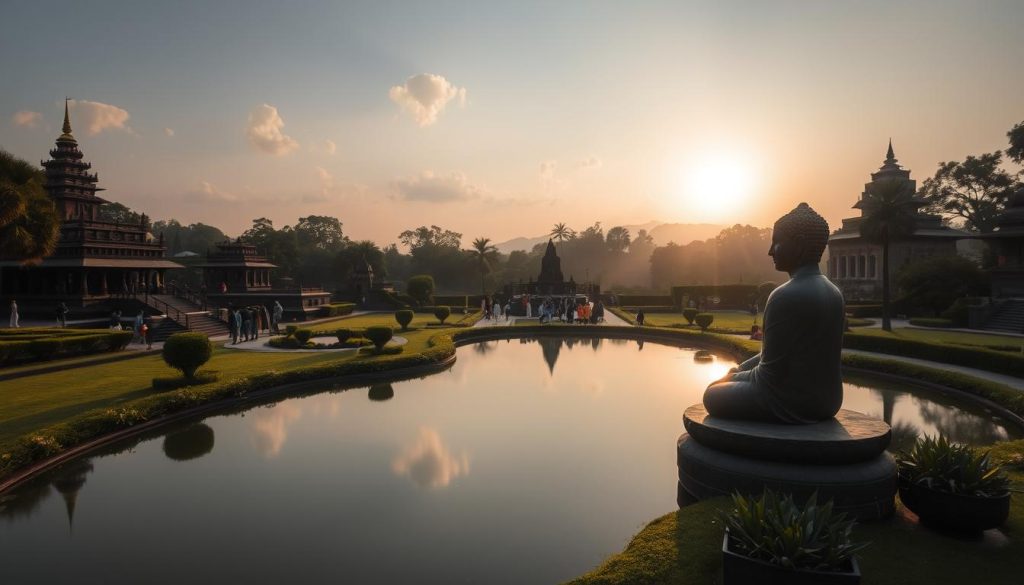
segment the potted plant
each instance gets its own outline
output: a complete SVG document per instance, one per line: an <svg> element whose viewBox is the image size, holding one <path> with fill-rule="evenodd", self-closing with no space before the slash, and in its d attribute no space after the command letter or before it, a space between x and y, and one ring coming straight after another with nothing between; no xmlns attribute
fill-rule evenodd
<svg viewBox="0 0 1024 585"><path fill-rule="evenodd" d="M734 511L722 515L726 530L723 542L723 584L728 585L757 583L762 585L779 584L852 585L860 583L860 571L854 554L867 544L851 542L850 536L854 522L846 519L844 514L834 513L832 500L820 505L814 493L804 505L796 504L791 495L782 496L767 489L761 497L749 497L737 494L733 496Z"/></svg>
<svg viewBox="0 0 1024 585"><path fill-rule="evenodd" d="M980 452L969 446L949 442L945 437L934 438L926 436L917 440L911 450L898 458L900 499L923 523L956 530L974 532L994 528L1002 524L1009 516L1010 500L1009 479L999 466L991 463L988 451Z"/></svg>

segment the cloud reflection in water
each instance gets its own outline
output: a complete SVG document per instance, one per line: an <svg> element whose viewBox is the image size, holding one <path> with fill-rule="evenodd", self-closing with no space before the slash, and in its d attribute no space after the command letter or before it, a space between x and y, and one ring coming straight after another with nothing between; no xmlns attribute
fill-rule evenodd
<svg viewBox="0 0 1024 585"><path fill-rule="evenodd" d="M455 478L469 474L469 457L464 453L458 456L453 455L445 445L437 431L428 427L422 427L415 441L392 461L392 470L396 475L409 477L414 482L421 487L439 488L448 486Z"/></svg>

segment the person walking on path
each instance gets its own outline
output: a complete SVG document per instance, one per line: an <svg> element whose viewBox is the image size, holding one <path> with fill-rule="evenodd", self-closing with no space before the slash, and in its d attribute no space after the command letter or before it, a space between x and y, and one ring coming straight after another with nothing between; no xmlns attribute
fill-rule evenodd
<svg viewBox="0 0 1024 585"><path fill-rule="evenodd" d="M144 321L142 325L142 333L143 339L147 346L147 350L152 350L153 336L153 327L148 323Z"/></svg>
<svg viewBox="0 0 1024 585"><path fill-rule="evenodd" d="M230 330L232 339L232 344L237 344L240 336L241 318L239 310L232 308L229 313Z"/></svg>
<svg viewBox="0 0 1024 585"><path fill-rule="evenodd" d="M12 300L10 304L10 317L9 326L12 328L19 328L19 318L18 307L16 301Z"/></svg>
<svg viewBox="0 0 1024 585"><path fill-rule="evenodd" d="M281 321L283 317L283 307L278 300L274 302L272 321L271 319L272 328L272 332L276 334L280 333L279 326Z"/></svg>
<svg viewBox="0 0 1024 585"><path fill-rule="evenodd" d="M144 320L144 314L142 310L140 310L134 321L133 328L134 335L133 338L133 342L137 339L141 345L144 341L143 332Z"/></svg>
<svg viewBox="0 0 1024 585"><path fill-rule="evenodd" d="M67 316L69 309L66 304L67 303L61 301L56 308L56 315L58 326L61 328L67 328Z"/></svg>
<svg viewBox="0 0 1024 585"><path fill-rule="evenodd" d="M645 315L642 309L639 309L636 315L636 322L638 326L644 326L645 316Z"/></svg>

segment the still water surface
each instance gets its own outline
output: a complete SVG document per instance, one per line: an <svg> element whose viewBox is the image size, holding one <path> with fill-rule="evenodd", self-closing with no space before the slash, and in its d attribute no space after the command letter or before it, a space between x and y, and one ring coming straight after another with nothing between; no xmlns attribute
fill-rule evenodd
<svg viewBox="0 0 1024 585"><path fill-rule="evenodd" d="M346 390L325 387L317 393L180 426L68 464L9 495L0 505L0 581L5 585L28 583L274 583L297 582L384 583L554 583L582 574L619 549L648 521L675 508L676 487L675 445L683 409L699 400L704 387L734 364L723 357L712 363L695 362L692 350L634 341L541 339L481 343L461 348L452 370L422 379ZM941 395L848 380L844 407L893 420L898 442L938 430L954 439L981 444L1022 435L972 404L954 404Z"/></svg>

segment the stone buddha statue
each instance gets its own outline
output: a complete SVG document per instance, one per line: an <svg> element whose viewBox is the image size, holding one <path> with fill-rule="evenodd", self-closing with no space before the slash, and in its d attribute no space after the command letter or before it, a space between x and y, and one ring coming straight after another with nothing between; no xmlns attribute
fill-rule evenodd
<svg viewBox="0 0 1024 585"><path fill-rule="evenodd" d="M702 399L708 414L715 417L795 424L808 424L830 419L839 411L843 397L840 362L845 313L842 293L820 272L818 264L828 241L829 229L826 221L804 202L775 223L769 255L773 258L776 269L789 273L790 279L771 293L765 307L762 351L707 388Z"/></svg>

